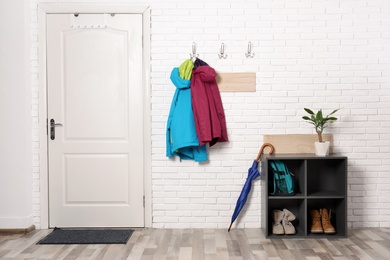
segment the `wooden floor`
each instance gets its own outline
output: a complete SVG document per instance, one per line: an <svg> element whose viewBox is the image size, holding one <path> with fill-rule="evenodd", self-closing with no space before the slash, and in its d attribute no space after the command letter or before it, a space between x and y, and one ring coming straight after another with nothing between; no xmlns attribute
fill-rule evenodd
<svg viewBox="0 0 390 260"><path fill-rule="evenodd" d="M319 259L390 259L390 228L379 228L349 229L349 238L339 239L265 239L263 233L258 229L232 229L229 233L224 229L147 229L136 229L126 245L35 245L39 240L48 234L52 230L36 230L26 235L10 235L0 234L0 259L107 259L111 260L122 259L154 259L158 260L169 259L209 259L214 260L235 259L308 259L312 260Z"/></svg>

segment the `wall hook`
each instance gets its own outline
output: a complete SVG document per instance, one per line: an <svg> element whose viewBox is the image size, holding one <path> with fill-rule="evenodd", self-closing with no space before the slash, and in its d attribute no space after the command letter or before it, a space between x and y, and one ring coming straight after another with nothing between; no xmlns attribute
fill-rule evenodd
<svg viewBox="0 0 390 260"><path fill-rule="evenodd" d="M198 54L197 53L197 49L196 51L197 47L196 49L196 44L197 43L193 42L192 47L192 53L190 53L190 56L192 60L194 60L200 55Z"/></svg>
<svg viewBox="0 0 390 260"><path fill-rule="evenodd" d="M228 55L226 53L225 55L225 50L224 43L221 43L220 52L218 55L220 59L226 59Z"/></svg>
<svg viewBox="0 0 390 260"><path fill-rule="evenodd" d="M252 45L250 41L249 40L248 45L247 53L245 54L247 58L252 58L256 55L253 53L252 52Z"/></svg>

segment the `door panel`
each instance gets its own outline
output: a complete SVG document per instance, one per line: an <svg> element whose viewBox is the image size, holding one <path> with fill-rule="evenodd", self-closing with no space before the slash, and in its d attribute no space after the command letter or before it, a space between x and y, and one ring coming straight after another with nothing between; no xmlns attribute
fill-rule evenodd
<svg viewBox="0 0 390 260"><path fill-rule="evenodd" d="M54 119L58 125L54 127L55 135L54 141L49 137L48 143L49 181L49 227L144 227L143 190L143 142L142 65L142 14L117 14L113 16L105 14L80 14L76 17L72 14L48 14L47 19L47 72L48 120Z"/></svg>
<svg viewBox="0 0 390 260"><path fill-rule="evenodd" d="M127 140L128 134L128 121L129 117L128 98L128 79L127 75L128 69L127 48L128 44L127 40L128 36L126 31L120 31L108 29L100 30L92 30L86 31L82 29L80 30L73 30L63 33L64 76L67 80L64 96L65 100L72 100L72 104L68 104L64 109L67 126L65 136L66 139L96 139L110 141L117 139ZM86 102L86 97L95 101L96 102ZM96 44L96 39L100 40ZM80 110L80 105L84 108Z"/></svg>
<svg viewBox="0 0 390 260"><path fill-rule="evenodd" d="M73 154L64 156L65 162L64 161L65 170L63 188L65 192L65 196L64 201L65 205L83 205L96 204L125 205L129 203L128 198L127 186L128 180L128 158L127 154L82 154L80 155ZM108 187L116 192L101 192L107 190ZM110 174L105 174L110 171ZM94 180L92 183L90 180Z"/></svg>

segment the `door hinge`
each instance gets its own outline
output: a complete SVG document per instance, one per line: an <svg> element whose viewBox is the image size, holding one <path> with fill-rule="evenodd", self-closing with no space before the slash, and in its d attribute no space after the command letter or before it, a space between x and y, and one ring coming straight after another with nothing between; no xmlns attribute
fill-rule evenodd
<svg viewBox="0 0 390 260"><path fill-rule="evenodd" d="M143 196L143 206L145 209L145 196Z"/></svg>

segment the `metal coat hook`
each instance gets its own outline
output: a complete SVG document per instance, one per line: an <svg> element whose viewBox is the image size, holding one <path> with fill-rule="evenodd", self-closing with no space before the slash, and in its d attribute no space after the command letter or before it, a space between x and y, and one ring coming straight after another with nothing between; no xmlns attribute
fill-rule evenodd
<svg viewBox="0 0 390 260"><path fill-rule="evenodd" d="M197 53L196 48L196 44L197 43L193 42L192 47L192 54L191 52L190 57L194 60L200 55L198 54Z"/></svg>
<svg viewBox="0 0 390 260"><path fill-rule="evenodd" d="M252 52L252 45L250 41L249 40L248 45L247 53L245 54L247 58L252 58L256 55L253 53Z"/></svg>
<svg viewBox="0 0 390 260"><path fill-rule="evenodd" d="M225 55L225 50L224 43L221 43L220 53L218 55L220 59L226 59L228 55L226 53Z"/></svg>

